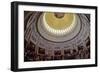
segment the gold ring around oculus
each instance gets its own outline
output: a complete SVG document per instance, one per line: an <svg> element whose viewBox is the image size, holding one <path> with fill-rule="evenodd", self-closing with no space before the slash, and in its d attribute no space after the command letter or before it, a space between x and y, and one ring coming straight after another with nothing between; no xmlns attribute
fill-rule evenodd
<svg viewBox="0 0 100 73"><path fill-rule="evenodd" d="M47 30L48 31L52 34L57 35L64 35L70 32L71 30L72 32L72 28L73 30L76 25L76 18L77 20L76 14L70 13L57 13L47 12L43 14L43 22L44 26Z"/></svg>

